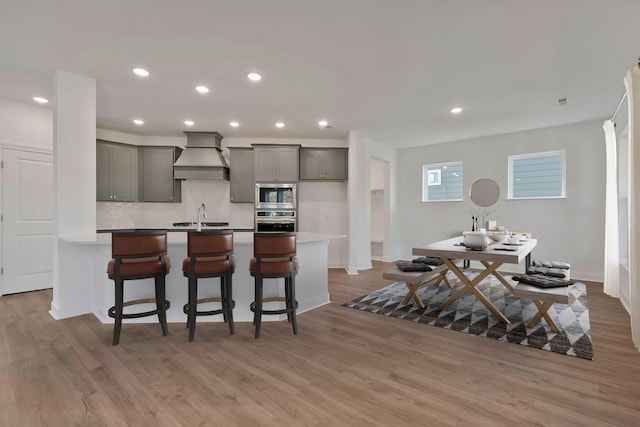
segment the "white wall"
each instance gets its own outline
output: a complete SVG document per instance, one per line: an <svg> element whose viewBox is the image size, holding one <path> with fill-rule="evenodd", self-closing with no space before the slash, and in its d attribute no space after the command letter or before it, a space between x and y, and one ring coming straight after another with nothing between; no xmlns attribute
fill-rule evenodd
<svg viewBox="0 0 640 427"><path fill-rule="evenodd" d="M384 236L383 259L388 260L398 259L400 237L392 226L396 223L397 206L396 201L396 150L380 143L370 137L359 132L350 132L349 139L349 156L348 211L349 221L348 229L349 235L347 269L350 274L357 274L358 270L371 269L371 170L372 159L383 160L385 177L383 181L384 203Z"/></svg>
<svg viewBox="0 0 640 427"><path fill-rule="evenodd" d="M12 101L4 99L0 99L0 143L9 146L21 146L34 148L51 152L53 145L53 113L51 108L47 107Z"/></svg>
<svg viewBox="0 0 640 427"><path fill-rule="evenodd" d="M341 182L300 182L298 188L298 211L299 231L347 235L347 183ZM344 268L347 254L347 239L329 241L329 268Z"/></svg>
<svg viewBox="0 0 640 427"><path fill-rule="evenodd" d="M381 247L384 240L385 222L385 195L384 188L389 185L386 183L385 162L376 158L372 158L370 166L370 187L371 219L370 230L372 242L377 242L377 246ZM373 251L374 246L372 244L372 258L378 258L382 256L381 250L379 256L374 256Z"/></svg>
<svg viewBox="0 0 640 427"><path fill-rule="evenodd" d="M92 291L79 277L88 277L94 266L86 264L78 265L75 250L60 242L62 237L84 235L95 233L96 225L96 143L96 80L60 70L56 70L53 77L54 96L55 100L53 120L54 170L54 186L55 208L54 218L56 242L53 249L54 278L53 289L53 297L50 313L56 319L85 314L84 307L91 301Z"/></svg>
<svg viewBox="0 0 640 427"><path fill-rule="evenodd" d="M410 256L412 247L454 236L471 226L471 205L468 199L468 189L475 180L481 178L492 178L501 185L501 200L497 208L498 222L513 231L531 231L539 243L532 255L534 259L561 260L571 262L573 278L603 281L604 197L605 163L604 156L604 140L601 121L583 123L474 139L402 150L398 154L398 162L402 167L398 172L398 225L396 229L401 238L403 255ZM508 174L507 169L508 156L553 150L566 150L567 178L567 197L563 199L533 200L506 200ZM463 161L463 184L465 191L463 202L421 203L421 174L423 165L450 161Z"/></svg>

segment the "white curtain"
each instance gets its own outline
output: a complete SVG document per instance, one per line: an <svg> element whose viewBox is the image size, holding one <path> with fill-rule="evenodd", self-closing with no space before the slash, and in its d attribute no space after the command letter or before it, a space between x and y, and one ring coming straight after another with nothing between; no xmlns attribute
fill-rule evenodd
<svg viewBox="0 0 640 427"><path fill-rule="evenodd" d="M640 232L638 216L640 212L640 146L635 146L636 142L640 145L640 69L635 65L628 69L624 79L628 101L628 116L629 120L628 131L629 157L629 222L628 226L629 234L629 297L632 337L635 346L640 350ZM634 111L638 111L637 116Z"/></svg>
<svg viewBox="0 0 640 427"><path fill-rule="evenodd" d="M604 292L610 296L620 298L619 285L619 274L620 268L619 261L618 192L617 177L618 173L617 162L617 146L615 130L615 125L613 120L606 120L603 125L605 135L606 153L606 178L605 209L605 243L604 266Z"/></svg>

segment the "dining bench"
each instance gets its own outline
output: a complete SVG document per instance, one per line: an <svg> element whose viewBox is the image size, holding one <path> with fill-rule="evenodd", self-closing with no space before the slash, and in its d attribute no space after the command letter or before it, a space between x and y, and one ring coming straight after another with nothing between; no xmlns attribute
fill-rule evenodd
<svg viewBox="0 0 640 427"><path fill-rule="evenodd" d="M528 328L532 328L544 317L549 327L556 333L560 333L558 326L551 317L548 312L554 303L568 304L568 286L545 288L519 282L517 282L513 287L513 295L518 298L523 299L531 299L537 307L538 311L536 315L531 320L527 325Z"/></svg>
<svg viewBox="0 0 640 427"><path fill-rule="evenodd" d="M383 272L383 278L388 280L401 281L405 283L408 290L407 294L403 300L402 305L407 305L412 297L415 302L422 310L426 307L417 293L420 288L429 285L438 285L443 281L449 288L453 288L446 275L449 269L445 264L437 266L431 266L432 271L408 271L404 272L397 268Z"/></svg>

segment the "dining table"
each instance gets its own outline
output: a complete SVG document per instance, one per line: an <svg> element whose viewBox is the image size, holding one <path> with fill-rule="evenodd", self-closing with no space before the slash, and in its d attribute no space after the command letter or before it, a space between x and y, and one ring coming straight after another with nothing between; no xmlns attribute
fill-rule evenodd
<svg viewBox="0 0 640 427"><path fill-rule="evenodd" d="M412 248L413 255L418 256L436 257L441 259L465 286L449 297L438 309L444 310L467 293L471 292L502 322L506 324L510 323L506 316L482 293L478 286L487 276L492 275L513 294L514 288L498 269L502 264L519 264L526 259L537 244L537 239L523 238L514 243L492 242L485 248L478 250L467 248L463 242L463 236L460 236ZM456 264L456 260L479 261L484 268L474 277L470 277Z"/></svg>

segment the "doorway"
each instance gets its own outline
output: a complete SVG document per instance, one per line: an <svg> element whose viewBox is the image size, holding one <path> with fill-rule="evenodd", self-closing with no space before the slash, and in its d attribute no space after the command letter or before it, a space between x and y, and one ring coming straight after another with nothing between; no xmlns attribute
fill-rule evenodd
<svg viewBox="0 0 640 427"><path fill-rule="evenodd" d="M0 295L24 292L52 287L53 283L53 165L52 154L3 148L2 153L2 171L0 186L2 195L1 258Z"/></svg>
<svg viewBox="0 0 640 427"><path fill-rule="evenodd" d="M370 222L371 260L385 260L385 236L388 232L389 222L389 162L376 158L371 157L370 170Z"/></svg>

